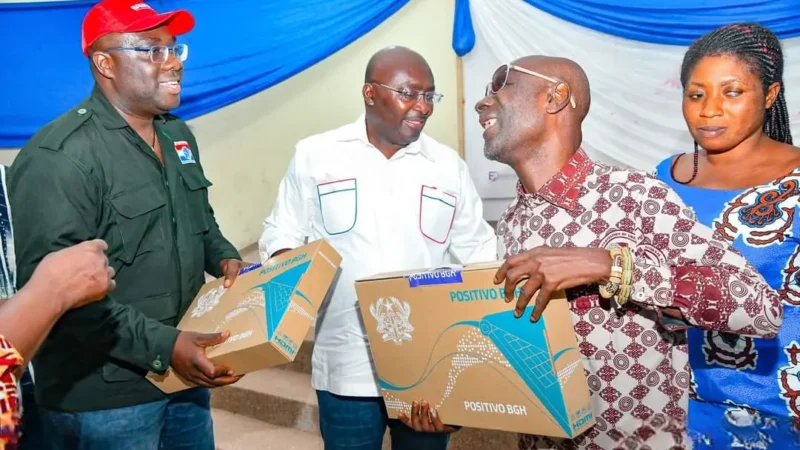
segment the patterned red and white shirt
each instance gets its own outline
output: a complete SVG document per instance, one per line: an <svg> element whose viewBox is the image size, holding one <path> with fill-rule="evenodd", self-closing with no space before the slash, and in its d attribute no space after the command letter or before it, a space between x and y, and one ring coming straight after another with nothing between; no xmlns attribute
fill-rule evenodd
<svg viewBox="0 0 800 450"><path fill-rule="evenodd" d="M20 407L21 400L17 391L17 380L14 372L19 369L23 363L23 359L16 349L0 334L0 450L9 450L16 449L19 435Z"/></svg>
<svg viewBox="0 0 800 450"><path fill-rule="evenodd" d="M540 246L606 248L613 243L630 245L636 260L631 301L622 307L600 301L596 287L568 291L573 321L587 376L597 424L574 440L560 440L537 436L520 436L520 450L553 448L602 450L621 449L682 449L691 446L684 432L690 377L684 331L688 325L662 316L660 307L678 308L692 326L752 336L774 337L782 321L782 309L779 297L748 262L710 229L696 222L693 213L672 190L649 174L595 163L579 149L564 167L536 193L529 195L519 183L517 197L498 222L498 233L504 245L506 257Z"/></svg>

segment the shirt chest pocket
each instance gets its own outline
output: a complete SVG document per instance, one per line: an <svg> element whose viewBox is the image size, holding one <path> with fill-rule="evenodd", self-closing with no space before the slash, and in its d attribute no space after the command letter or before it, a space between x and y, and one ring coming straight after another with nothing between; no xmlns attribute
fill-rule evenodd
<svg viewBox="0 0 800 450"><path fill-rule="evenodd" d="M127 264L131 264L136 256L153 251L162 250L164 245L164 237L161 222L165 213L166 200L161 192L150 185L120 194L109 200L115 212L115 221L121 246L120 259Z"/></svg>
<svg viewBox="0 0 800 450"><path fill-rule="evenodd" d="M355 227L358 215L358 187L356 178L350 178L322 183L317 185L317 190L319 205L323 227L326 233L330 235L337 235L347 233Z"/></svg>
<svg viewBox="0 0 800 450"><path fill-rule="evenodd" d="M191 222L190 227L191 234L195 234L204 233L209 230L211 223L210 211L206 206L207 190L212 184L204 175L200 170L181 170L181 177L187 189L187 200L185 205L188 209Z"/></svg>
<svg viewBox="0 0 800 450"><path fill-rule="evenodd" d="M457 197L453 194L444 191L437 187L423 185L420 190L419 203L419 227L422 235L429 240L439 244L444 244L448 239L454 222L457 206Z"/></svg>

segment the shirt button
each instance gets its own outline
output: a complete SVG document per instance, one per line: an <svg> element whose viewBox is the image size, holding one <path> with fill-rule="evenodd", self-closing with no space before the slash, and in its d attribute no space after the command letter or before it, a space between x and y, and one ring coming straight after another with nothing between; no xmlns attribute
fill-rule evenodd
<svg viewBox="0 0 800 450"><path fill-rule="evenodd" d="M87 113L87 110L85 108L80 108L77 112L79 115L83 115Z"/></svg>
<svg viewBox="0 0 800 450"><path fill-rule="evenodd" d="M172 222L175 223L176 223L176 220L174 216L172 218Z"/></svg>
<svg viewBox="0 0 800 450"><path fill-rule="evenodd" d="M169 184L168 181L165 181L165 187L169 188Z"/></svg>
<svg viewBox="0 0 800 450"><path fill-rule="evenodd" d="M157 359L152 362L153 369L160 370L162 367L162 362L159 360Z"/></svg>

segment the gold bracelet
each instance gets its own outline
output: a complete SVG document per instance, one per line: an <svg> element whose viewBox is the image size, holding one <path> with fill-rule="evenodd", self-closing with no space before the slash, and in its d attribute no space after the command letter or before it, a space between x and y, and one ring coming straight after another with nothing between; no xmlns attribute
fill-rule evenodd
<svg viewBox="0 0 800 450"><path fill-rule="evenodd" d="M622 278L616 298L617 302L620 306L626 304L630 299L632 292L632 285L634 270L634 260L633 255L629 247L626 245L620 247L622 255Z"/></svg>
<svg viewBox="0 0 800 450"><path fill-rule="evenodd" d="M617 303L621 306L627 303L630 298L632 291L632 286L628 285L620 285L618 293L616 299Z"/></svg>
<svg viewBox="0 0 800 450"><path fill-rule="evenodd" d="M622 259L622 267L623 271L621 283L628 285L632 285L634 269L634 257L628 245L621 247Z"/></svg>
<svg viewBox="0 0 800 450"><path fill-rule="evenodd" d="M616 295L619 290L620 284L610 281L605 284L599 285L599 291L602 298L607 299L612 299Z"/></svg>
<svg viewBox="0 0 800 450"><path fill-rule="evenodd" d="M608 248L612 262L611 272L609 277L609 281L613 282L618 284L622 282L623 270L624 270L623 263L623 252L621 248L617 245L613 245Z"/></svg>
<svg viewBox="0 0 800 450"><path fill-rule="evenodd" d="M608 249L612 264L611 270L608 279L605 283L600 283L599 288L599 293L602 298L607 299L613 299L618 293L620 285L623 279L624 273L623 263L624 257L623 251L616 245L611 245Z"/></svg>

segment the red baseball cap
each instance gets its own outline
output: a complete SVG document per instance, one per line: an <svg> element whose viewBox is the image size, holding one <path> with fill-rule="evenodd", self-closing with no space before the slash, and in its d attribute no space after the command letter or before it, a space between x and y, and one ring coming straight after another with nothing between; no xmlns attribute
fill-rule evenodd
<svg viewBox="0 0 800 450"><path fill-rule="evenodd" d="M167 26L173 37L189 32L194 26L195 21L192 15L186 10L178 10L159 14L147 4L139 0L102 0L90 9L84 18L82 25L82 47L84 55L88 55L88 49L98 38L111 33L125 33L145 31L162 26Z"/></svg>

